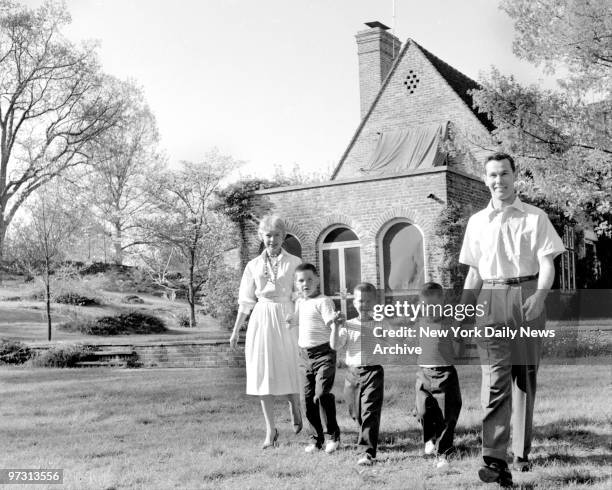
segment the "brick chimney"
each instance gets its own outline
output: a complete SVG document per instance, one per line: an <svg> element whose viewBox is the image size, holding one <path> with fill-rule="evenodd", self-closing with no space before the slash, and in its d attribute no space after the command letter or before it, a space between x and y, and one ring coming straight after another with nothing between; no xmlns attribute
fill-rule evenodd
<svg viewBox="0 0 612 490"><path fill-rule="evenodd" d="M401 44L398 38L388 32L389 28L378 21L365 23L369 29L358 32L356 38L358 47L359 69L361 118L363 119L391 68L395 57L399 54Z"/></svg>

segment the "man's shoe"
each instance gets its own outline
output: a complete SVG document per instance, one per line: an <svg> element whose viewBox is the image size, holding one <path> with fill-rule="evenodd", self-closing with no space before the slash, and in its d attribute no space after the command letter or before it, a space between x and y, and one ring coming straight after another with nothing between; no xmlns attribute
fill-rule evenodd
<svg viewBox="0 0 612 490"><path fill-rule="evenodd" d="M491 464L482 466L478 471L478 475L481 481L488 483L498 483L501 487L508 488L513 487L512 476L508 468L492 462Z"/></svg>
<svg viewBox="0 0 612 490"><path fill-rule="evenodd" d="M516 455L513 459L513 469L519 472L528 472L531 470L532 466L531 462L526 458L516 457Z"/></svg>
<svg viewBox="0 0 612 490"><path fill-rule="evenodd" d="M424 455L428 456L434 454L436 450L435 444L433 440L430 440L425 443L424 451Z"/></svg>
<svg viewBox="0 0 612 490"><path fill-rule="evenodd" d="M340 444L339 440L329 440L325 443L325 447L324 449L327 454L331 454L337 450Z"/></svg>
<svg viewBox="0 0 612 490"><path fill-rule="evenodd" d="M372 465L375 461L375 458L373 457L368 453L367 453L362 456L361 456L357 462L358 465L364 466L368 466Z"/></svg>

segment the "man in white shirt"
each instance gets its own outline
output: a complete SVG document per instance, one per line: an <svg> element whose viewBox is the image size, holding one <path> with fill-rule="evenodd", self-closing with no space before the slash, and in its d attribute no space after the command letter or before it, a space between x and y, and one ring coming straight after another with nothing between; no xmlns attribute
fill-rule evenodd
<svg viewBox="0 0 612 490"><path fill-rule="evenodd" d="M514 411L512 435L513 442L514 468L524 472L529 470L528 454L531 446L533 410L536 390L536 379L541 345L539 339L520 338L520 327L544 328L545 322L544 302L553 282L555 272L553 259L566 249L545 212L538 208L520 201L515 192L516 169L512 156L502 153L495 153L486 158L484 166L484 181L491 193L491 199L487 207L471 216L467 226L459 261L470 266L464 285L463 302L469 302L478 294L478 304L485 306L486 315L476 321L479 327L492 327L501 333L511 328L518 333L515 339L504 337L485 338L478 343L483 375L482 392L483 418L482 453L485 464L479 471L480 480L487 482L496 482L503 486L511 486L513 481L506 462L506 452L510 436L510 417Z"/></svg>

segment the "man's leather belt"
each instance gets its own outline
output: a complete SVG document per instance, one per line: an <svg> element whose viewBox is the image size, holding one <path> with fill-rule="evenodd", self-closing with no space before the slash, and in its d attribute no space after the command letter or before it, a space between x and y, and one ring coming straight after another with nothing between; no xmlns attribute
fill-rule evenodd
<svg viewBox="0 0 612 490"><path fill-rule="evenodd" d="M526 276L510 278L494 279L485 279L484 282L490 284L501 284L506 285L519 284L523 282L534 280L538 278L537 274L534 275Z"/></svg>

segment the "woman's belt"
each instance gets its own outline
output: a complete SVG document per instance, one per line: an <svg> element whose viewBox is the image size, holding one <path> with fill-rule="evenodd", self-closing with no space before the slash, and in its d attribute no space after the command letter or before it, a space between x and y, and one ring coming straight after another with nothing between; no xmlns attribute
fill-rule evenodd
<svg viewBox="0 0 612 490"><path fill-rule="evenodd" d="M259 303L288 303L292 302L290 297L282 298L269 298L261 297L257 299L258 304Z"/></svg>

